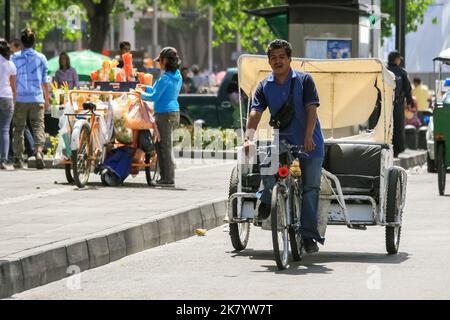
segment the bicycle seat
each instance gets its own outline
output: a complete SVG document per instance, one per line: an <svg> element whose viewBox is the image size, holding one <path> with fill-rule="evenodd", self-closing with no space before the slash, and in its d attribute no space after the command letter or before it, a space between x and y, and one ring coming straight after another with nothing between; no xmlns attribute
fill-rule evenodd
<svg viewBox="0 0 450 320"><path fill-rule="evenodd" d="M92 112L94 112L96 109L96 105L94 103L90 102L87 102L83 103L83 110L88 110Z"/></svg>

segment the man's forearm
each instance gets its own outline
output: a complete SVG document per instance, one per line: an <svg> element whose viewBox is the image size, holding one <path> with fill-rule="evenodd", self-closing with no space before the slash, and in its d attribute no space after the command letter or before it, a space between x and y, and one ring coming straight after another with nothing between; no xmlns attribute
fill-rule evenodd
<svg viewBox="0 0 450 320"><path fill-rule="evenodd" d="M250 113L250 115L247 124L247 128L245 136L246 141L247 140L253 140L254 134L257 128L259 123L262 116L262 113L258 111L252 110Z"/></svg>
<svg viewBox="0 0 450 320"><path fill-rule="evenodd" d="M43 93L44 95L44 99L46 99L46 100L50 98L49 91L49 85L47 83L43 83L45 84L42 84Z"/></svg>
<svg viewBox="0 0 450 320"><path fill-rule="evenodd" d="M305 136L308 137L312 137L315 129L315 127L317 120L317 106L315 105L311 105L307 107L307 122Z"/></svg>

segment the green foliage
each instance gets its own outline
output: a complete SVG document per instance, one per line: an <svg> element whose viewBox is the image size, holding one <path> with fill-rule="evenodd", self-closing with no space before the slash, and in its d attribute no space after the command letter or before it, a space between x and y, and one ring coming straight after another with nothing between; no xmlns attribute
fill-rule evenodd
<svg viewBox="0 0 450 320"><path fill-rule="evenodd" d="M81 1L53 0L26 0L21 3L22 8L26 8L32 12L32 19L27 23L27 27L31 27L35 31L37 42L37 49L42 50L42 42L45 38L47 34L56 28L61 29L65 39L73 41L81 37L81 31L77 30L71 30L67 25L67 19L65 15L66 10L70 5L77 4L82 8ZM86 16L84 11L81 11L81 19L86 21Z"/></svg>
<svg viewBox="0 0 450 320"><path fill-rule="evenodd" d="M249 15L244 11L275 6L284 5L286 0L233 0L229 1L221 0L157 0L160 8L167 10L175 15L179 15L181 11L199 11L203 18L207 17L208 8L210 4L213 9L213 27L215 31L214 44L216 46L224 42L235 42L239 34L243 50L253 53L265 47L274 36L264 19ZM82 10L82 19L86 21L95 19L97 13L94 6L101 7L106 15L115 15L124 12L130 17L134 14L125 4L125 0L23 0L22 6L32 11L33 17L30 26L37 31L38 43L42 41L49 32L55 28L62 28L65 39L72 41L81 37L81 32L67 29L67 22L63 14L69 5L78 5ZM433 4L436 0L408 0L407 5L407 32L416 31L418 26L423 23L425 13L429 5ZM382 36L391 36L391 24L395 23L395 0L381 0L381 11L390 15L390 18L381 18ZM152 5L152 0L130 0L137 10L144 10ZM435 17L433 23L437 22ZM107 32L103 35L106 37Z"/></svg>
<svg viewBox="0 0 450 320"><path fill-rule="evenodd" d="M52 157L56 154L56 150L58 145L59 138L59 134L56 136L49 136L49 138L51 145L47 150L47 151L46 155Z"/></svg>
<svg viewBox="0 0 450 320"><path fill-rule="evenodd" d="M195 128L191 125L189 126L181 126L179 130L186 130L184 135L179 137L178 141L174 141L174 147L179 148L189 146L188 148L193 148L201 146L202 150L212 150L210 149L233 151L237 146L241 145L241 138L236 130L232 129L212 128Z"/></svg>
<svg viewBox="0 0 450 320"><path fill-rule="evenodd" d="M424 16L429 6L430 5L435 3L435 0L410 0L406 2L407 6L406 19L407 23L406 28L406 32L415 32L420 25L424 23ZM390 18L382 18L381 22L382 34L383 37L390 37L392 34L391 24L395 24L395 1L391 0L381 0L381 11L390 15ZM433 18L433 23L437 23L437 18Z"/></svg>
<svg viewBox="0 0 450 320"><path fill-rule="evenodd" d="M164 9L168 10L175 15L177 15L188 6L193 6L201 10L206 10L210 4L213 9L213 27L215 32L213 45L217 46L224 42L235 42L239 33L242 48L247 51L253 53L266 46L274 37L267 24L265 19L249 15L244 11L281 5L285 4L285 0L234 0L230 1L214 0L200 0L196 1L172 0L166 0L163 5Z"/></svg>

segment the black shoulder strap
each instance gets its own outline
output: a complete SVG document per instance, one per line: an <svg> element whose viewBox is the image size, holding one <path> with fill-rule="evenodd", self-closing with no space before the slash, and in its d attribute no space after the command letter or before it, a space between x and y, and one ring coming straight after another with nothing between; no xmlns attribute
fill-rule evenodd
<svg viewBox="0 0 450 320"><path fill-rule="evenodd" d="M296 77L291 77L291 81L290 88L289 98L293 98L293 96L295 81ZM295 72L294 70L293 72Z"/></svg>

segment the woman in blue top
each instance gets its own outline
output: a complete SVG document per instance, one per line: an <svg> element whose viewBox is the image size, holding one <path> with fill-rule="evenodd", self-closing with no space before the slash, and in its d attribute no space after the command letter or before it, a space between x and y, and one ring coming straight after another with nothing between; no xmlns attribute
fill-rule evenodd
<svg viewBox="0 0 450 320"><path fill-rule="evenodd" d="M175 184L175 167L172 156L172 131L179 125L180 117L178 98L182 85L182 77L179 68L181 61L175 48L171 47L167 47L162 49L158 57L154 60L158 62L164 72L159 80L152 86L145 86L145 92L141 93L142 99L148 101L154 102L155 118L160 134L160 141L157 149L160 166L160 171L161 179L157 181L157 185L173 187Z"/></svg>

